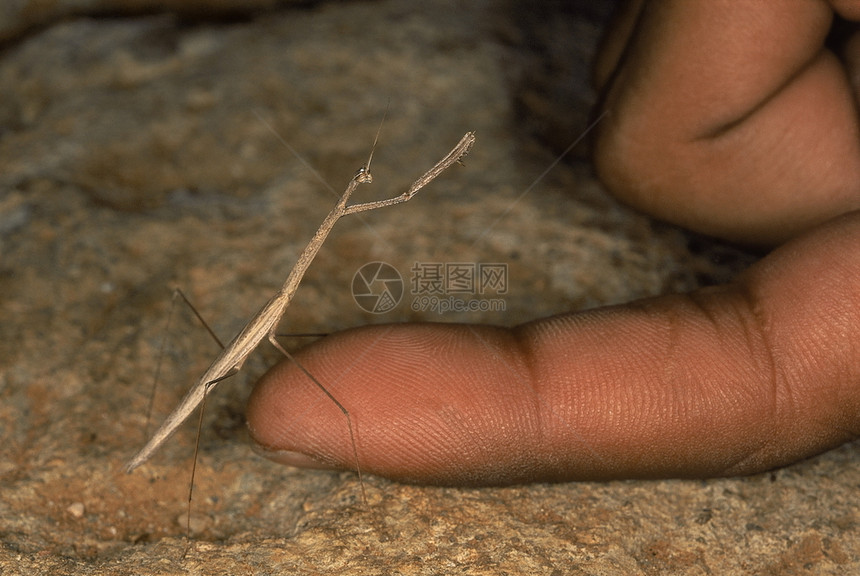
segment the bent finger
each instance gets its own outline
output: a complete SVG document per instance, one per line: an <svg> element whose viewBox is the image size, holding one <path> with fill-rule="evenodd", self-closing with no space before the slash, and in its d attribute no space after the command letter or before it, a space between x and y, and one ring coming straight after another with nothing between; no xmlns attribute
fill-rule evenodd
<svg viewBox="0 0 860 576"><path fill-rule="evenodd" d="M825 0L795 1L719 0L704 2L672 0L645 3L625 51L615 48L606 59L619 62L615 72L602 72L607 86L602 106L610 113L598 126L594 163L601 179L617 197L649 214L700 232L743 242L772 244L784 241L841 213L860 208L860 126L851 87L839 60L823 46L832 20L832 8Z"/></svg>

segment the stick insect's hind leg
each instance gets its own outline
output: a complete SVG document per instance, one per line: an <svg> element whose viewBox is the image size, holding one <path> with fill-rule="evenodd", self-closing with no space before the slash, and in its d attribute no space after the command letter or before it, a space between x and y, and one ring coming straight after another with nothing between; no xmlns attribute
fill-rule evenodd
<svg viewBox="0 0 860 576"><path fill-rule="evenodd" d="M222 341L215 333L197 309L180 288L176 287L173 291L171 302L171 307L165 329L165 334L161 342L153 387L148 406L146 427L147 435L154 403L157 384L160 380L160 375L167 338L169 334L177 298L179 298L184 302L208 333L221 349L225 347ZM205 390L201 404L197 428L187 500L186 537L190 542L191 532L191 514L193 491L200 445L206 398L212 386L237 374L240 370L234 369L223 376L205 384Z"/></svg>
<svg viewBox="0 0 860 576"><path fill-rule="evenodd" d="M169 336L175 310L177 298L181 299L193 313L198 320L221 349L225 347L222 341L215 333L203 317L180 288L174 287L171 299L171 305L160 344L153 383L152 385L146 413L146 423L144 429L146 438L150 433L150 425L155 402L156 393L161 373L167 340Z"/></svg>
<svg viewBox="0 0 860 576"><path fill-rule="evenodd" d="M217 384L236 375L240 369L233 369L223 376L206 383L203 398L200 405L194 451L193 456L191 473L189 481L189 485L187 505L186 530L186 537L190 542L191 532L191 517L193 492L201 437L207 397L210 389Z"/></svg>
<svg viewBox="0 0 860 576"><path fill-rule="evenodd" d="M346 419L353 455L355 465L361 489L363 504L367 504L367 499L365 486L363 482L363 477L358 455L353 426L351 416L349 412L326 388L319 380L315 377L290 353L278 342L275 332L271 332L268 337L269 342L280 352L300 369L338 408L344 415Z"/></svg>

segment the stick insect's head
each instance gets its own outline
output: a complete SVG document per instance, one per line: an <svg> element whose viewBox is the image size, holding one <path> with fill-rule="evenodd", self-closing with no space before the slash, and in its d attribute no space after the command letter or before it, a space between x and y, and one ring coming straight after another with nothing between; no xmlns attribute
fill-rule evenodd
<svg viewBox="0 0 860 576"><path fill-rule="evenodd" d="M352 180L362 184L367 184L372 183L373 179L372 175L369 170L369 163L367 166L363 166L357 170Z"/></svg>

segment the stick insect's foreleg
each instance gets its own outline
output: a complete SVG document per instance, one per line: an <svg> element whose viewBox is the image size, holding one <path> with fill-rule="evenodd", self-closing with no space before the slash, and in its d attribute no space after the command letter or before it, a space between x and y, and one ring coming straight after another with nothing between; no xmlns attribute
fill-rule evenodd
<svg viewBox="0 0 860 576"><path fill-rule="evenodd" d="M462 159L469 153L475 141L475 132L467 132L453 149L442 159L415 181L407 191L400 195L392 198L376 201L361 203L345 207L342 216L346 215L380 208L408 201L421 189L428 184L454 163L462 163Z"/></svg>

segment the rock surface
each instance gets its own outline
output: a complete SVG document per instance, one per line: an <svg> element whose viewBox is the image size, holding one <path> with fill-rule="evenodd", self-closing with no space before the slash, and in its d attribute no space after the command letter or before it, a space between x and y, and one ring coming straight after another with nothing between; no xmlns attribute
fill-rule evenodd
<svg viewBox="0 0 860 576"><path fill-rule="evenodd" d="M602 305L724 280L751 262L749 254L685 234L630 211L606 196L583 161L560 162L542 140L564 147L580 136L590 101L582 63L554 60L542 78L535 59L572 51L579 60L593 51L599 28L589 20L523 19L512 2L386 1L288 7L215 22L180 19L168 11L123 17L123 1L107 16L39 20L42 27L7 43L0 57L0 545L1 574L235 574L258 573L383 574L847 574L860 572L859 447L850 444L812 460L760 476L702 481L636 481L466 489L408 486L368 477L366 506L354 475L287 469L257 458L247 447L241 413L248 385L279 357L264 345L240 376L222 384L207 404L191 515L192 543L184 541L187 488L195 428L189 424L150 462L130 476L121 467L145 438L147 410L173 286L181 286L223 338L236 332L281 283L308 239L367 154L380 119L390 102L366 198L398 193L450 148L466 130L477 130L478 143L463 168L457 167L407 204L339 222L281 324L284 331L329 331L370 322L429 320L514 324L551 313ZM394 265L407 279L413 262L505 263L509 282L504 312L441 314L411 310L410 299L383 316L361 311L349 292L353 274L363 263L381 260ZM153 418L162 418L218 351L189 313L179 307L169 333ZM565 90L556 75L575 70ZM574 103L559 101L571 93L585 95Z"/></svg>
<svg viewBox="0 0 860 576"><path fill-rule="evenodd" d="M169 11L175 14L190 18L226 18L244 15L250 12L268 10L287 4L300 4L306 0L49 0L10 0L0 5L0 41L13 40L35 29L51 25L60 19L84 16L131 15Z"/></svg>

